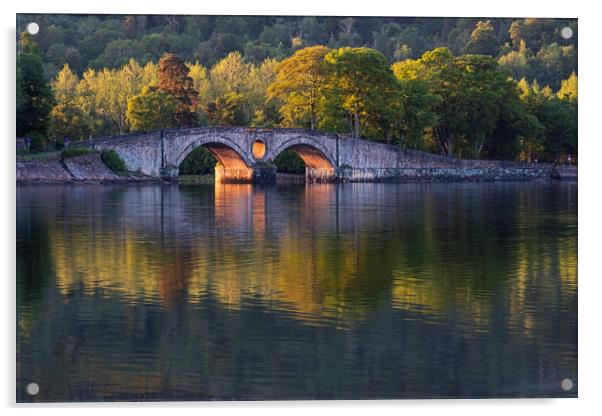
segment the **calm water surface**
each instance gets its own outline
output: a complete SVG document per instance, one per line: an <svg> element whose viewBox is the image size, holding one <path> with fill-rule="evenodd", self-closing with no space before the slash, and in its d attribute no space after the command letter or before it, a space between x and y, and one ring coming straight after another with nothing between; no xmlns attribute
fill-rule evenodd
<svg viewBox="0 0 602 416"><path fill-rule="evenodd" d="M243 185L200 186L148 185L21 186L17 190L17 297L18 301L17 394L18 401L384 398L577 396L577 183L492 183L486 184L383 184L293 185L267 189ZM39 383L40 393L32 398L24 389L29 382ZM575 385L568 393L561 388L561 380L569 378Z"/></svg>

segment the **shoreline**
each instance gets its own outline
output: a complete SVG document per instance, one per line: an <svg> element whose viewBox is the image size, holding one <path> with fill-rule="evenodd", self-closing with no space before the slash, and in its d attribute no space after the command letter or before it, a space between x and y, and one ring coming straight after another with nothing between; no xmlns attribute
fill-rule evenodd
<svg viewBox="0 0 602 416"><path fill-rule="evenodd" d="M551 178L538 178L534 179L520 178L499 178L477 177L466 178L460 177L446 177L442 178L432 177L406 178L386 178L367 180L355 180L351 181L343 180L337 180L330 182L307 182L303 175L299 179L277 178L276 185L289 184L315 184L338 183L485 183L508 182L578 182L577 177ZM177 179L143 178L125 177L118 179L111 179L97 180L91 179L73 180L34 179L20 180L16 180L16 186L55 185L144 185L169 184L177 184L189 186L206 185L216 184L214 180L190 181L181 181ZM243 183L232 183L235 184L245 184Z"/></svg>
<svg viewBox="0 0 602 416"><path fill-rule="evenodd" d="M489 182L512 181L578 181L578 166L573 166L538 164L503 164L493 161L490 165L476 166L439 167L435 166L394 168L374 168L352 169L343 167L335 169L335 175L328 178L325 182L345 183L354 182L366 182L370 183L387 182L411 183L416 182ZM112 171L102 162L98 152L62 159L16 161L16 185L57 184L146 184L179 183L184 185L207 184L215 183L215 175L185 175L181 177L165 178L154 177L134 172L119 174ZM306 175L300 174L276 173L276 183L312 183L321 181L307 180Z"/></svg>

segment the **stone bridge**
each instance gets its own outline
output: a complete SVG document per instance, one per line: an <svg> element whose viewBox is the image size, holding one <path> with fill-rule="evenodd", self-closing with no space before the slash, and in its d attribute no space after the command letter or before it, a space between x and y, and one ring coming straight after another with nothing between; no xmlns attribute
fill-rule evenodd
<svg viewBox="0 0 602 416"><path fill-rule="evenodd" d="M400 148L396 146L356 139L343 135L300 129L228 127L203 127L162 130L92 140L86 144L98 150L113 149L122 157L129 171L137 171L152 177L174 178L178 176L180 164L192 150L200 146L207 148L219 162L215 169L216 181L227 183L274 182L276 178L276 168L271 162L284 150L290 149L296 152L306 164L306 180L324 182L336 180L365 181L397 178L488 179L507 179L526 179L551 175L544 166L531 166L508 162L464 160Z"/></svg>

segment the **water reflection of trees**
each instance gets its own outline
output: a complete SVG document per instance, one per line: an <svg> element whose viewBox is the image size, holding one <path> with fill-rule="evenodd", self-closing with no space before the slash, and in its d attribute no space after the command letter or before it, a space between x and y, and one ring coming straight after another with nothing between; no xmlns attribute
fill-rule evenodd
<svg viewBox="0 0 602 416"><path fill-rule="evenodd" d="M240 371L255 374L268 366L279 377L287 377L295 369L301 378L319 375L325 397L355 390L359 397L372 389L394 398L393 387L418 396L429 389L429 380L415 377L416 369L437 373L437 365L461 369L483 360L483 351L496 351L497 373L505 371L517 378L529 379L530 359L553 371L574 365L575 322L558 315L567 312L576 319L576 195L566 196L577 188L536 185L415 185L349 184L293 187L285 190L259 189L244 185L220 185L214 189L206 187L93 187L24 192L19 204L46 209L19 215L19 234L40 237L34 250L18 245L18 272L28 279L41 279L37 287L29 282L23 292L43 293L45 305L54 305L45 324L33 310L22 315L23 326L68 334L49 354L58 357L56 365L85 380L92 368L106 385L91 386L98 395L110 397L116 390L139 394L172 391L172 399L199 390L208 396L249 393L268 398L273 380L255 386L230 384ZM144 369L145 379L133 378L131 368L111 365L109 357L91 357L83 352L107 330L107 339L121 338L118 349ZM331 379L325 368L341 375L373 370L381 376L405 373L406 383L379 387L378 380L346 387L344 381ZM304 343L287 343L282 339L273 345L261 337L281 334L287 328L287 337L313 337L318 356L304 369L293 360L303 354ZM550 337L568 348L561 355L524 345L524 356L514 357L509 338L539 344ZM465 332L482 332L481 346L467 346ZM452 393L455 373L446 375L439 394ZM80 327L76 323L84 314L93 312L96 322ZM343 351L358 368L333 363ZM400 342L385 353L374 345L391 345L386 336ZM52 376L52 366L37 369L40 379ZM519 360L516 368L505 367L503 360ZM444 360L461 355L466 362L449 363ZM347 336L335 335L338 327L350 332ZM120 322L109 329L98 322ZM25 219L29 216L37 225L32 229ZM451 323L458 328L451 332L443 327ZM389 370L381 361L396 361ZM373 337L374 346L362 337ZM477 372L464 377L483 377Z"/></svg>
<svg viewBox="0 0 602 416"><path fill-rule="evenodd" d="M254 188L249 185L220 185L216 187L163 187L83 189L65 191L56 205L30 216L39 223L44 216L49 224L36 241L43 245L45 231L51 235L47 256L31 255L33 267L42 259L54 265L58 290L65 295L80 284L85 292L123 293L130 301L174 302L177 293L192 302L211 292L230 307L239 307L244 296L258 296L288 305L304 314L333 315L355 312L362 313L379 302L392 301L395 306L421 308L435 314L462 303L468 306L468 314L487 323L487 310L498 295L514 291L508 301L525 303L524 294L537 279L561 277L557 288L565 295L576 287L576 233L566 214L540 214L538 207L559 202L550 192L534 192L523 184L518 193L513 185L470 189L470 186L414 185L390 186L374 184L352 185L299 186L286 192Z"/></svg>

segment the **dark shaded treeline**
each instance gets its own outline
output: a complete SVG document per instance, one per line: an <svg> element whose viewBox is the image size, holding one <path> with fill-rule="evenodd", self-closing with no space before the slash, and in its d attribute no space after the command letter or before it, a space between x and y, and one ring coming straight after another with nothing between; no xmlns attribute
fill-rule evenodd
<svg viewBox="0 0 602 416"><path fill-rule="evenodd" d="M249 62L259 64L266 58L284 59L302 47L322 44L334 48L349 46L374 48L384 54L390 63L409 58L416 59L426 51L442 46L447 47L456 55L467 53L487 54L497 58L511 69L516 80L525 77L531 82L536 79L542 84L558 90L561 81L577 70L577 19L461 18L381 17L306 17L260 16L92 15L23 15L18 16L18 33L24 30L27 22L36 21L41 29L35 40L42 53L48 79L52 79L66 62L80 75L86 68L118 68L134 58L143 64L150 61L157 62L165 52L172 52L191 62L198 61L209 68L232 51L240 51ZM560 30L567 26L572 28L573 35L569 40L560 36Z"/></svg>

